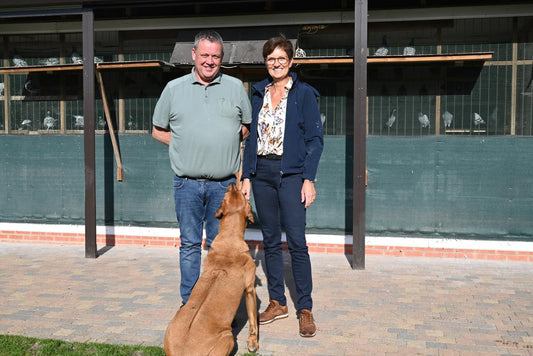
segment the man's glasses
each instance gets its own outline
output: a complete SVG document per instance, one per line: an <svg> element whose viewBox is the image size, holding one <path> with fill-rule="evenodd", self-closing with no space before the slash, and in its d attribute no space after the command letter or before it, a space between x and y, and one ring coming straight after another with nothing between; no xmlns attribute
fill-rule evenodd
<svg viewBox="0 0 533 356"><path fill-rule="evenodd" d="M280 65L284 65L287 64L288 60L288 58L286 57L280 57L278 58L268 58L266 59L266 63L269 65L274 65L277 60Z"/></svg>

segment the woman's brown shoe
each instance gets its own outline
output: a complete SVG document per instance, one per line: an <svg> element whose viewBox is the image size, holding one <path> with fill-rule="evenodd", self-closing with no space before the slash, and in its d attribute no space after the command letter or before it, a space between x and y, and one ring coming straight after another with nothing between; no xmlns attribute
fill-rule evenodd
<svg viewBox="0 0 533 356"><path fill-rule="evenodd" d="M306 309L304 309L300 311L299 316L299 332L300 336L305 337L311 337L315 336L317 328L316 327L314 320L313 315L311 311Z"/></svg>
<svg viewBox="0 0 533 356"><path fill-rule="evenodd" d="M287 305L281 306L278 302L274 300L270 300L270 302L268 306L264 312L260 313L259 318L259 323L261 325L270 323L278 319L284 318L288 317L288 309Z"/></svg>

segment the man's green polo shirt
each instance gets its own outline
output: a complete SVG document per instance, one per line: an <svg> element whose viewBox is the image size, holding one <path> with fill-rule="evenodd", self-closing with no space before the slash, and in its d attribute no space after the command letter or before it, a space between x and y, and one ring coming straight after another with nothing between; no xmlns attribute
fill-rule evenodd
<svg viewBox="0 0 533 356"><path fill-rule="evenodd" d="M243 84L239 79L220 73L209 85L205 86L197 80L193 69L191 73L171 81L166 85L155 107L153 118L153 125L166 129L170 128L171 134L169 149L169 155L172 169L179 176L199 178L218 179L237 173L240 167L240 140L241 124L249 124L251 120L251 105Z"/></svg>

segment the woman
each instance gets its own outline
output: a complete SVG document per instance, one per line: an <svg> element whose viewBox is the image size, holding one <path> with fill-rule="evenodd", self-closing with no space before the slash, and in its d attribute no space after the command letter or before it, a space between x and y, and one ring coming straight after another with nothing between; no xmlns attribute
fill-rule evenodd
<svg viewBox="0 0 533 356"><path fill-rule="evenodd" d="M316 196L314 182L320 157L323 149L323 130L317 100L319 93L307 84L298 81L296 74L289 71L293 61L293 47L290 41L283 36L270 38L264 45L263 54L269 77L254 86L255 91L252 98L252 115L251 132L246 142L243 161L243 180L242 191L249 200L252 187L256 207L262 230L270 304L258 319L261 325L289 316L285 295L283 262L281 238L282 234L281 224L285 227L287 241L292 263L292 270L298 298L296 305L299 322L299 334L304 337L311 337L315 335L316 329L312 313L312 284L311 265L305 236L306 210L313 202Z"/></svg>

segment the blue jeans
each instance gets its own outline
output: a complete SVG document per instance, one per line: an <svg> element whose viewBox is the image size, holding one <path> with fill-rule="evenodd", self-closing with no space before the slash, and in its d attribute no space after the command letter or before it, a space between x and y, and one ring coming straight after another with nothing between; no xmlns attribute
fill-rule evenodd
<svg viewBox="0 0 533 356"><path fill-rule="evenodd" d="M256 208L262 231L264 247L267 282L270 299L276 300L282 305L286 305L284 278L284 265L282 251L282 223L285 228L288 246L291 257L292 270L298 299L296 303L297 311L304 309L312 310L313 305L311 296L312 288L312 275L310 259L305 235L306 215L305 207L301 200L301 191L303 183L302 174L294 174L281 176L281 161L269 160L258 158L256 176L252 178L252 186Z"/></svg>
<svg viewBox="0 0 533 356"><path fill-rule="evenodd" d="M206 243L208 249L218 233L219 221L214 215L220 206L229 183L235 183L235 177L220 181L197 180L174 176L174 193L176 214L180 230L180 236L181 242L179 260L181 273L180 292L184 305L188 300L191 292L200 275L201 263L201 247L203 235L203 227L205 221Z"/></svg>

